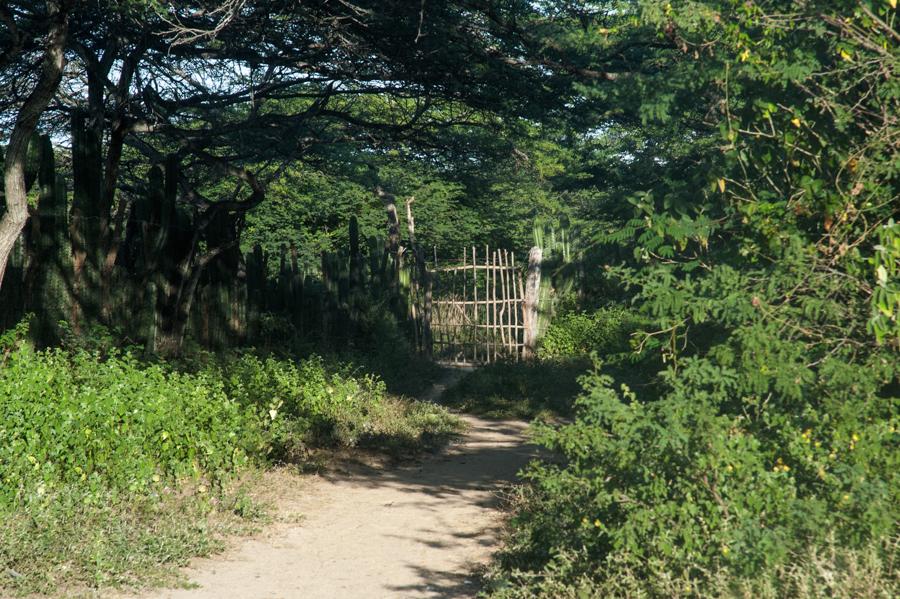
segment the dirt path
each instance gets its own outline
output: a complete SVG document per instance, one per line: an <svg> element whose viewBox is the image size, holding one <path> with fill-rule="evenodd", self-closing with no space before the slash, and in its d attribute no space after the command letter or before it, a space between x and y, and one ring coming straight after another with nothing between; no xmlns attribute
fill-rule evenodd
<svg viewBox="0 0 900 599"><path fill-rule="evenodd" d="M362 468L312 477L303 488L302 497L288 500L287 509L303 515L299 523L280 528L266 538L247 541L227 555L196 561L186 573L197 588L156 592L147 599L241 599L425 597L473 597L477 589L468 576L474 566L487 560L496 543L498 518L496 493L534 454L524 441L525 423L489 421L466 416L470 429L462 440L444 452L418 462L387 470Z"/></svg>

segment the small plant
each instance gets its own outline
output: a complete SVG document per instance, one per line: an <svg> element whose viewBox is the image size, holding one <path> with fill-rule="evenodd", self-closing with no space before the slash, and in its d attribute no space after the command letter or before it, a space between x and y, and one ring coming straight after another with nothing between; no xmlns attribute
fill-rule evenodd
<svg viewBox="0 0 900 599"><path fill-rule="evenodd" d="M636 313L621 307L616 306L598 309L594 312L572 312L556 317L542 337L538 354L543 358L560 358L585 357L593 353L605 356L626 353L632 350L631 337L636 331L648 325L648 320Z"/></svg>
<svg viewBox="0 0 900 599"><path fill-rule="evenodd" d="M47 592L72 584L90 587L131 585L171 578L168 568L215 549L222 534L245 528L264 514L245 492L231 492L232 482L243 473L275 462L305 460L311 447L364 446L393 454L437 447L460 429L460 421L441 407L390 397L380 378L315 356L299 362L251 354L197 355L180 363L145 363L99 338L101 347L38 351L28 344L25 324L0 336L0 520L5 524L0 539L0 573L14 573L0 579L0 592Z"/></svg>

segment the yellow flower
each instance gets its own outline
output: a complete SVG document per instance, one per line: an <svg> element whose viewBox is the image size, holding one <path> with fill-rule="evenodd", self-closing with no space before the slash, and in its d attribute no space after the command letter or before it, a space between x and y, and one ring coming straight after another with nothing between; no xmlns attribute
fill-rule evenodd
<svg viewBox="0 0 900 599"><path fill-rule="evenodd" d="M800 119L795 117L795 118L792 119L791 122L794 126L798 128L801 127L801 121Z"/></svg>
<svg viewBox="0 0 900 599"><path fill-rule="evenodd" d="M595 527L601 527L601 522L599 519L595 519L594 524Z"/></svg>
<svg viewBox="0 0 900 599"><path fill-rule="evenodd" d="M730 548L726 545L724 545L721 547L721 551L724 556L728 556L730 552Z"/></svg>

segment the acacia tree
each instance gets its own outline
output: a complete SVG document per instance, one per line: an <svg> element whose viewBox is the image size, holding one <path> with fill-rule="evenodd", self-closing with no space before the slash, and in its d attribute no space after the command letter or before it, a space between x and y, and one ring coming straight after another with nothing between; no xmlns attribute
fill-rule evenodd
<svg viewBox="0 0 900 599"><path fill-rule="evenodd" d="M0 69L6 69L13 62L39 56L40 70L29 94L15 112L14 125L10 135L4 158L4 197L7 209L0 220L0 287L2 285L8 259L16 240L27 222L28 214L25 178L25 165L29 143L42 114L52 99L61 80L66 61L65 50L68 37L69 15L75 0L50 0L46 4L44 13L28 14L25 18L38 22L45 38L43 43L37 43L20 20L21 16L13 12L5 2L0 3L0 19L6 28L5 47L0 57Z"/></svg>
<svg viewBox="0 0 900 599"><path fill-rule="evenodd" d="M64 53L71 65L43 121L48 128L65 126L71 119L85 125L80 144L92 158L76 155L73 242L76 289L100 289L99 299L82 298L79 306L88 318L106 318L110 280L127 228L132 196L121 192L139 186L121 166L126 153L160 164L171 153L182 162L178 202L197 215L198 242L216 212L238 217L263 198L266 179L277 176L288 162L326 153L337 145L378 153L399 142L424 152L474 153L470 131L514 126L517 118L536 123L558 118L573 121L609 106L611 94L585 96L574 84L589 81L598 89L613 88L629 74L656 67L646 59L671 42L650 37L596 41L592 28L619 20L617 2L583 6L562 2L489 2L462 0L414 5L403 1L358 0L354 2L290 1L176 2L159 11L155 3L88 0L74 8ZM229 197L208 197L203 181L213 168L234 181ZM185 276L205 263L194 242ZM16 94L10 94L0 120L18 107ZM251 177L261 186L240 198ZM190 307L190 293L178 294L182 305ZM14 90L14 77L5 86Z"/></svg>

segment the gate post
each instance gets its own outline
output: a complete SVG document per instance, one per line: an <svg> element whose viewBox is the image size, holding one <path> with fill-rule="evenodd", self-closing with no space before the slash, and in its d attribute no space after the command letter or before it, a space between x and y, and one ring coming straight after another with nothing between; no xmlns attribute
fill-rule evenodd
<svg viewBox="0 0 900 599"><path fill-rule="evenodd" d="M425 290L424 299L422 327L422 337L423 349L426 356L430 358L433 354L433 339L431 326L432 314L433 280L433 274L425 268L424 270L424 284Z"/></svg>
<svg viewBox="0 0 900 599"><path fill-rule="evenodd" d="M524 357L529 358L533 357L535 352L538 333L538 314L541 274L542 252L541 247L535 246L530 249L529 255L524 303Z"/></svg>

